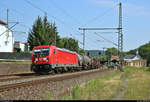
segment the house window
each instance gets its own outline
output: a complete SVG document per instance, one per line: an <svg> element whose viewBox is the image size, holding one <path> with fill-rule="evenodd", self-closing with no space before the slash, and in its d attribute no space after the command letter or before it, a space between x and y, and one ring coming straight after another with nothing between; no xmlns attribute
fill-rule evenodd
<svg viewBox="0 0 150 102"><path fill-rule="evenodd" d="M8 41L5 41L5 46L7 46L8 45Z"/></svg>

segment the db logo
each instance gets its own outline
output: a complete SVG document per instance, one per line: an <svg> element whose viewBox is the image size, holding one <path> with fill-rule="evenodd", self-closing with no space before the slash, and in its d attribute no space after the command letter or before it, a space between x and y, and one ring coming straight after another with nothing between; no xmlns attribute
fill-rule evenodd
<svg viewBox="0 0 150 102"><path fill-rule="evenodd" d="M42 61L42 58L39 58L39 61Z"/></svg>

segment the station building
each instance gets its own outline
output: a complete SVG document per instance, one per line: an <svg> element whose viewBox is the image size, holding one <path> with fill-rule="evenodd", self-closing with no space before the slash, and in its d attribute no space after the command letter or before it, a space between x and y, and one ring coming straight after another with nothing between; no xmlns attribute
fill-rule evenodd
<svg viewBox="0 0 150 102"><path fill-rule="evenodd" d="M147 65L147 60L141 58L141 56L139 54L137 49L136 55L130 54L125 56L124 59L124 65L127 66L132 66L139 67L143 67Z"/></svg>

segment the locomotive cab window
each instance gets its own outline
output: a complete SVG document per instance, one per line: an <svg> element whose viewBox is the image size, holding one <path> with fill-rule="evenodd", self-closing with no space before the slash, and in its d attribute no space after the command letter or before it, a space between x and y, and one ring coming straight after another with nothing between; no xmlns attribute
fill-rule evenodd
<svg viewBox="0 0 150 102"><path fill-rule="evenodd" d="M49 48L43 48L39 49L34 49L34 53L33 56L36 57L44 57L49 55Z"/></svg>
<svg viewBox="0 0 150 102"><path fill-rule="evenodd" d="M54 50L54 55L55 53L55 48Z"/></svg>

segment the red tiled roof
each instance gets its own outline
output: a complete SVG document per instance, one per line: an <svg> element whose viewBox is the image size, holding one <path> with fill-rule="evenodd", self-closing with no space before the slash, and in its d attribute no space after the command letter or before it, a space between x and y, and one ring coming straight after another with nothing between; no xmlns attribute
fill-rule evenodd
<svg viewBox="0 0 150 102"><path fill-rule="evenodd" d="M0 24L7 25L7 23L3 22L5 21L0 20Z"/></svg>
<svg viewBox="0 0 150 102"><path fill-rule="evenodd" d="M118 56L112 56L112 59L118 59Z"/></svg>

